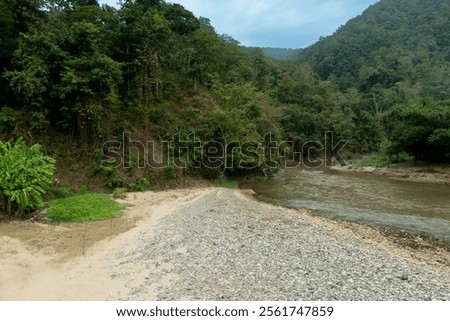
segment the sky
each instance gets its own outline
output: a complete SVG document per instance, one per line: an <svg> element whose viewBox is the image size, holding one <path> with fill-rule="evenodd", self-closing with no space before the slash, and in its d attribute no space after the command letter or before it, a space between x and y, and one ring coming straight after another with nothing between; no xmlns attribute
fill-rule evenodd
<svg viewBox="0 0 450 321"><path fill-rule="evenodd" d="M165 0L170 3L179 3L198 17L202 16L210 19L212 25L218 34L228 34L245 46L288 48L304 48L318 41L321 36L327 36L333 34L339 26L343 25L350 19L359 15L372 4L379 0ZM99 0L100 3L115 5L118 0Z"/></svg>

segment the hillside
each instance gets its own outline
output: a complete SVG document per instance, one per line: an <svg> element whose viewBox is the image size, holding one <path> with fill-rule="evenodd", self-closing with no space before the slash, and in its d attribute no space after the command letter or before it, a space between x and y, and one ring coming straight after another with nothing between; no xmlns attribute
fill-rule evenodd
<svg viewBox="0 0 450 321"><path fill-rule="evenodd" d="M406 99L417 96L431 96L437 99L447 99L450 95L450 80L448 76L450 69L450 2L446 0L383 0L368 8L362 15L351 20L332 35L323 39L301 52L300 62L310 62L322 80L336 78L341 88L356 87L364 93L381 92L385 89L394 89Z"/></svg>
<svg viewBox="0 0 450 321"><path fill-rule="evenodd" d="M123 2L119 9L107 6L100 6L96 0L66 0L60 1L38 0L1 0L0 25L5 32L0 35L1 90L0 103L0 140L6 141L23 137L29 146L39 142L48 154L56 159L58 178L77 189L85 186L98 189L101 181L109 188L125 187L131 190L141 190L161 183L164 187L181 184L185 173L210 179L228 175L239 176L243 171L261 175L266 165L257 159L263 155L259 149L255 158L231 156L227 150L222 150L221 161L210 164L208 148L202 151L203 143L212 141L225 147L231 141L254 142L258 145L268 131L281 140L281 127L277 119L277 104L267 92L269 88L276 88L278 68L274 62L256 53L245 54L240 48L237 41L228 36L217 34L207 18L197 18L182 6L159 0L136 0ZM161 146L163 141L171 145ZM241 169L239 163L246 163Z"/></svg>
<svg viewBox="0 0 450 321"><path fill-rule="evenodd" d="M125 0L118 9L99 5L96 0L2 0L0 11L0 97L0 143L23 138L18 144L1 144L10 155L7 161L17 161L11 146L19 146L24 154L27 145L41 144L43 152L56 160L56 178L68 189L112 190L120 187L130 191L188 185L187 177L214 179L233 178L238 180L253 175L268 175L288 161L316 160L323 163L320 152L333 150L337 142L347 142L342 151L345 157L358 158L367 153L380 152L380 164L416 160L450 162L450 2L442 0L382 0L342 27L334 34L301 51L297 60L277 61L266 55L285 59L297 51L288 49L242 50L238 40L217 33L207 18L197 18L182 6L159 0ZM1 171L21 167L3 162L0 155ZM6 193L0 197L0 208L5 208L8 198ZM342 154L329 154L342 163ZM281 147L272 155L274 143ZM12 186L4 174L4 185ZM59 189L53 196L66 194ZM331 133L334 144L330 146Z"/></svg>
<svg viewBox="0 0 450 321"><path fill-rule="evenodd" d="M304 131L308 126L298 127L302 119L314 119L317 108L310 108L317 96L309 98L304 94L313 92L314 82L335 86L340 93L347 97L353 97L343 109L348 118L353 118L355 126L344 136L351 137L353 142L358 141L357 137L368 136L362 145L352 146L353 150L365 151L372 150L381 151L386 157L388 163L392 161L419 160L450 161L450 107L449 103L450 95L450 4L449 0L382 0L367 9L362 15L351 20L332 35L301 51L299 58L295 63L290 64L289 76L297 82L290 91L290 98L287 102L302 105L293 112L297 115L292 124L292 132L298 132L300 128ZM342 99L335 96L334 100L342 105ZM325 97L322 89L321 100ZM295 94L302 91L302 95Z"/></svg>
<svg viewBox="0 0 450 321"><path fill-rule="evenodd" d="M286 61L296 59L299 54L301 51L301 49L280 48L264 47L248 47L242 46L241 48L246 52L251 52L254 50L262 50L262 51L266 56L274 59L278 61Z"/></svg>

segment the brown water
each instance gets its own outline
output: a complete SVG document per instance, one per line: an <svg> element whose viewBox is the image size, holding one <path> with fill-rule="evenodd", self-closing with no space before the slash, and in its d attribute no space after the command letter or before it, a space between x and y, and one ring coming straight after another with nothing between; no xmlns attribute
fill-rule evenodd
<svg viewBox="0 0 450 321"><path fill-rule="evenodd" d="M336 172L325 169L317 170L312 170L304 168L282 169L273 179L261 182L242 184L240 187L253 189L261 200L295 208L304 208L313 210L316 214L338 219L342 219L372 225L387 227L420 235L435 237L446 242L450 241L450 187L439 185L415 183L395 180L375 175Z"/></svg>

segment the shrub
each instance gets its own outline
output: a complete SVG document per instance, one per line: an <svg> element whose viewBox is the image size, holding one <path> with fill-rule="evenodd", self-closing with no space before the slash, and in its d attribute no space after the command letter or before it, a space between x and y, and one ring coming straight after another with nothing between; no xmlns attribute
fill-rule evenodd
<svg viewBox="0 0 450 321"><path fill-rule="evenodd" d="M105 183L108 187L112 188L116 188L122 186L122 181L119 176L116 167L114 163L110 163L109 161L105 159L105 154L100 150L95 150L95 159L90 168L89 173L92 177L98 174L103 174L105 178Z"/></svg>
<svg viewBox="0 0 450 321"><path fill-rule="evenodd" d="M436 101L430 98L417 98L405 103L397 106L391 111L392 123L393 123L390 137L391 145L387 152L397 158L410 158L409 154L419 160L424 160L438 162L450 162L450 100L444 101Z"/></svg>
<svg viewBox="0 0 450 321"><path fill-rule="evenodd" d="M388 166L392 164L392 161L389 156L381 154L377 155L374 155L368 158L354 160L352 163L353 166L360 167L384 167Z"/></svg>
<svg viewBox="0 0 450 321"><path fill-rule="evenodd" d="M16 141L0 142L0 206L6 211L9 216L13 216L19 218L23 216L24 212L33 210L43 205L43 195L52 183L52 179L55 169L55 160L46 156L42 153L38 144L28 147L21 138Z"/></svg>
<svg viewBox="0 0 450 321"><path fill-rule="evenodd" d="M48 188L46 193L45 196L45 200L47 201L55 199L64 198L72 196L76 193L73 192L68 185L64 184L59 184L57 185L53 185Z"/></svg>
<svg viewBox="0 0 450 321"><path fill-rule="evenodd" d="M150 186L150 182L148 179L144 178L143 178L138 181L139 182L128 184L128 188L127 186L126 190L134 192L144 192L148 190Z"/></svg>
<svg viewBox="0 0 450 321"><path fill-rule="evenodd" d="M128 192L127 188L116 188L113 192L112 196L115 198L125 199L126 197L127 192Z"/></svg>
<svg viewBox="0 0 450 321"><path fill-rule="evenodd" d="M217 179L213 181L213 185L216 187L220 187L224 188L235 189L239 187L239 183L237 181L225 179Z"/></svg>
<svg viewBox="0 0 450 321"><path fill-rule="evenodd" d="M178 178L178 174L177 169L173 166L164 167L164 168L162 172L162 178L165 180L174 180Z"/></svg>

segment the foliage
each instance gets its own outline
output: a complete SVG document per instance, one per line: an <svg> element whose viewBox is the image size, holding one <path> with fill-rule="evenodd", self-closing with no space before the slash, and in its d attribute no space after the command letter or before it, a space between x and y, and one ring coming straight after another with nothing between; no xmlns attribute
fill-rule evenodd
<svg viewBox="0 0 450 321"><path fill-rule="evenodd" d="M301 49L278 48L265 47L261 48L255 47L242 47L244 51L246 51L250 52L254 50L262 50L264 54L268 57L272 58L279 61L287 61L295 59L299 54L301 51Z"/></svg>
<svg viewBox="0 0 450 321"><path fill-rule="evenodd" d="M56 222L78 222L97 221L104 220L116 217L124 207L124 206L118 204L107 195L103 194L92 194L88 193L86 194L78 195L66 198L50 201L48 207L48 217Z"/></svg>
<svg viewBox="0 0 450 321"><path fill-rule="evenodd" d="M385 167L391 164L392 164L392 162L388 155L378 154L369 157L356 160L352 161L352 166L361 167Z"/></svg>
<svg viewBox="0 0 450 321"><path fill-rule="evenodd" d="M82 185L79 191L80 196L81 195L84 195L89 193L88 189L86 185Z"/></svg>
<svg viewBox="0 0 450 321"><path fill-rule="evenodd" d="M449 97L448 77L443 76L442 72L448 71L450 46L449 22L447 18L450 14L450 4L445 0L401 0L395 1L383 0L370 7L360 16L351 20L333 35L322 39L314 45L300 52L300 62L310 62L322 80L335 78L341 88L355 87L368 94L368 99L376 97L378 102L373 102L373 108L388 109L395 103L405 98L412 98L418 96L431 96L438 99Z"/></svg>
<svg viewBox="0 0 450 321"><path fill-rule="evenodd" d="M14 52L17 48L18 42L18 38L21 33L26 33L31 26L39 21L43 15L40 9L45 1L43 0L1 0L0 11L0 75L5 70L11 67L11 61ZM15 98L5 78L0 76L0 92L2 93L0 96L0 106L9 105Z"/></svg>
<svg viewBox="0 0 450 321"><path fill-rule="evenodd" d="M233 140L245 141L250 138L260 142L264 131L281 131L272 114L272 103L262 91L269 91L276 82L278 66L259 53L245 54L237 42L228 35L218 35L207 19L199 19L181 6L160 1L124 1L119 11L107 6L100 7L95 1L62 1L48 3L51 10L39 10L42 18L29 26L28 31L16 36L16 49L4 76L16 98L11 104L14 108L4 109L0 121L8 125L15 124L13 134L44 135L48 129L65 133L76 139L82 147L96 146L131 127L136 131L161 137L170 136L181 130L187 132L197 131L202 141L216 138L223 143ZM122 184L115 168L96 161L90 174L103 174L109 187L116 187ZM206 96L209 103L198 107L191 104L183 106L185 110L197 111L183 120L184 111L176 109L187 96ZM173 172L164 175L174 178ZM34 115L31 121L25 115Z"/></svg>
<svg viewBox="0 0 450 321"><path fill-rule="evenodd" d="M0 206L8 215L16 217L22 217L25 212L28 212L43 206L43 195L52 183L52 179L55 169L55 163L54 159L44 155L41 151L40 145L36 144L29 148L21 138L16 141L0 142Z"/></svg>
<svg viewBox="0 0 450 321"><path fill-rule="evenodd" d="M414 157L411 156L405 152L401 152L393 155L387 155L383 153L378 154L364 158L352 161L352 165L358 167L386 167L392 164L399 163L409 163L414 161Z"/></svg>
<svg viewBox="0 0 450 321"><path fill-rule="evenodd" d="M304 110L317 102L323 106L321 99L326 101L328 96L341 101L339 94L351 91L357 94L356 104L345 103L344 110L349 107L353 113L347 120L347 126L352 126L352 147L355 152L364 153L374 151L387 134L392 142L392 149L389 153L390 158L398 158L402 152L413 155L418 159L441 161L448 161L446 142L448 136L447 127L437 123L437 118L443 116L443 122L447 119L439 104L427 104L417 103L423 97L428 96L437 101L444 101L450 98L450 85L448 76L450 69L449 57L450 47L449 2L444 0L426 0L422 1L406 0L393 1L383 0L370 7L360 16L351 20L345 25L339 28L334 35L324 38L312 46L301 51L298 60L290 65L291 70L303 65L310 66L320 81L331 81L337 88L333 94L308 97L312 94L311 84L296 85L295 76L289 90L286 80L281 88L281 99L285 99L288 103L299 103L296 93L304 97L301 110L293 119L311 116ZM390 113L391 108L398 105L403 105ZM321 122L315 119L311 122L316 126ZM423 120L426 124L421 124L419 119ZM416 103L409 102L417 98ZM314 109L312 113L317 117Z"/></svg>
<svg viewBox="0 0 450 321"><path fill-rule="evenodd" d="M217 179L213 181L213 185L217 187L227 188L231 189L235 189L238 188L239 185L237 181L225 179Z"/></svg>
<svg viewBox="0 0 450 321"><path fill-rule="evenodd" d="M127 188L117 188L115 189L114 190L112 195L114 199L115 198L125 199L126 197L127 192L128 192Z"/></svg>
<svg viewBox="0 0 450 321"><path fill-rule="evenodd" d="M168 167L164 167L164 168L162 171L161 177L166 181L174 180L177 179L178 175L177 169L173 166L166 166ZM148 189L148 186L147 187Z"/></svg>
<svg viewBox="0 0 450 321"><path fill-rule="evenodd" d="M98 174L103 174L105 181L105 185L111 188L116 188L122 186L122 181L119 176L117 170L116 166L112 163L107 162L104 156L105 154L101 150L97 150L93 153L95 154L95 159L92 163L90 168L89 173L92 177Z"/></svg>
<svg viewBox="0 0 450 321"><path fill-rule="evenodd" d="M45 196L45 201L69 197L75 195L75 194L68 185L64 184L54 184L48 188L46 193Z"/></svg>
<svg viewBox="0 0 450 321"><path fill-rule="evenodd" d="M141 137L170 141L177 132L181 138L169 152L189 165L185 172L198 173L210 179L264 173L268 165L263 162L266 135L270 133L275 140L293 142L293 152L298 152L307 141L323 141L324 132L333 131L335 141L348 140L347 148L357 155L379 151L380 142L390 138L389 161L397 161L410 154L419 159L448 160L449 129L437 119L447 120L446 101L449 97L450 48L448 19L450 7L445 0L382 0L342 27L332 36L321 39L317 44L302 50L274 50L266 48L243 48L231 36L218 34L207 18L197 18L181 5L158 0L122 0L118 9L105 5L101 6L94 0L4 0L0 12L0 70L0 137L5 140L22 136L38 141L48 141L52 135L64 136L82 151L95 159L89 174L104 176L107 187L114 188L126 186L134 190L147 189L150 181L127 181L133 175L139 176L140 159L122 155L119 147L110 153L135 167L123 171L106 162L99 148L104 142L115 140L125 132ZM226 147L220 156L211 149L197 149L200 142L213 142ZM175 181L180 173L171 167L161 172L161 178ZM252 142L247 155L235 152L234 145ZM274 54L280 56L298 55L296 59L280 62L267 57ZM431 96L433 103L411 103L413 98ZM207 159L223 156L217 166L204 166Z"/></svg>
<svg viewBox="0 0 450 321"><path fill-rule="evenodd" d="M421 98L412 100L406 103L396 106L391 113L392 121L390 154L397 154L401 152L408 152L419 160L446 161L450 161L450 101L445 101L439 102L429 98Z"/></svg>
<svg viewBox="0 0 450 321"><path fill-rule="evenodd" d="M149 180L145 178L142 178L136 183L129 184L127 189L124 190L132 191L143 192L148 190L150 186L150 182ZM119 190L119 191L122 189L119 188L114 191Z"/></svg>

